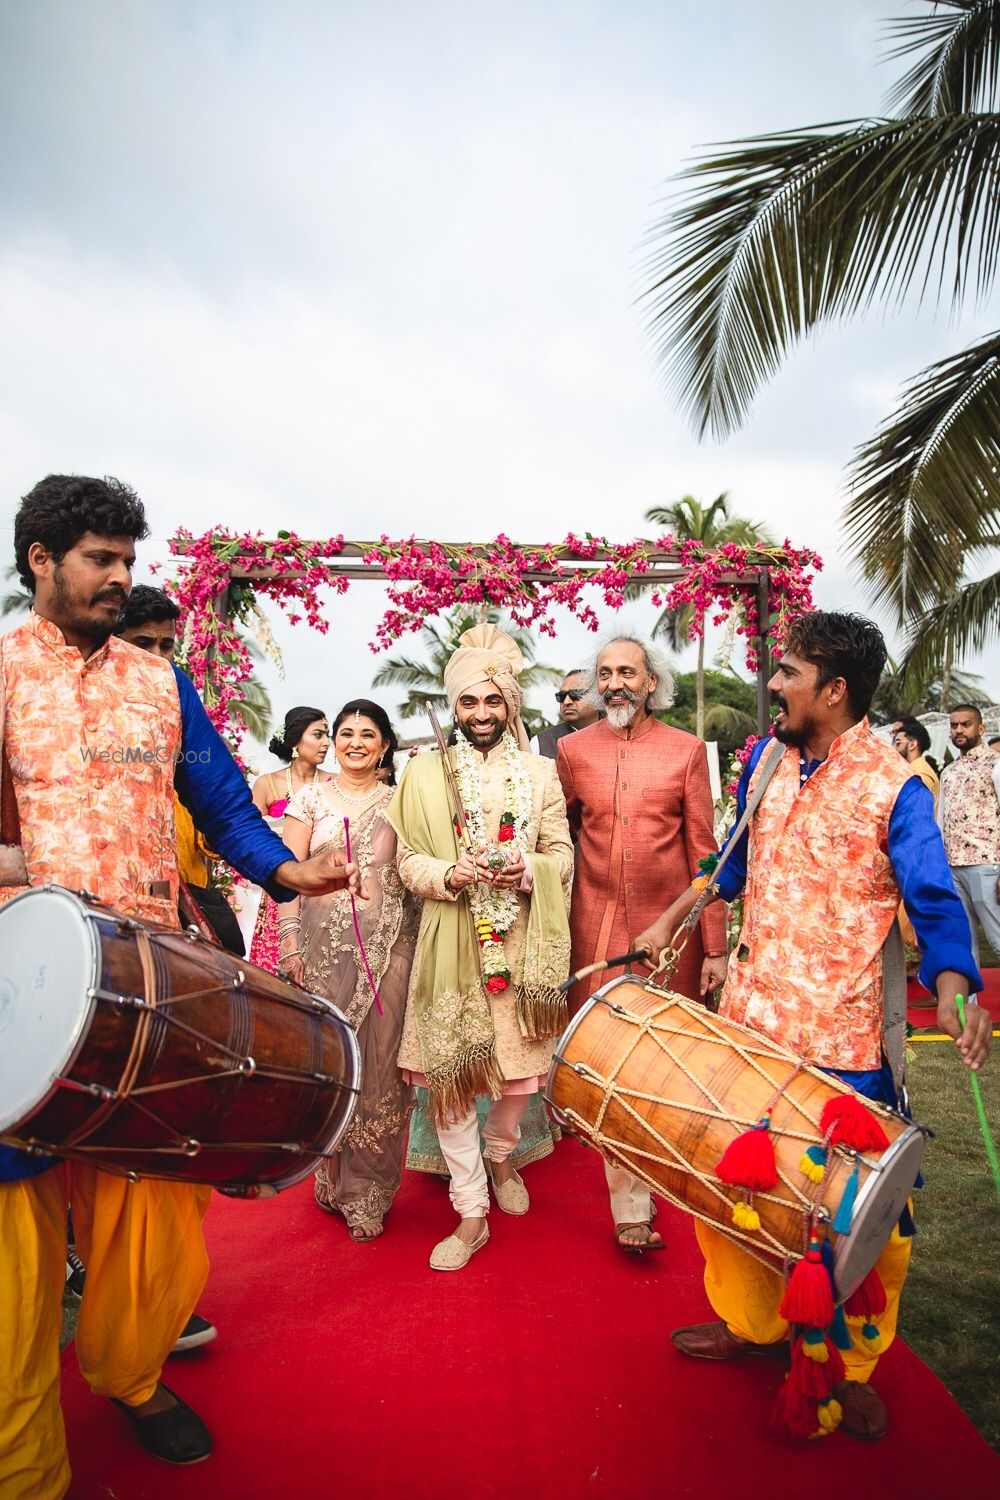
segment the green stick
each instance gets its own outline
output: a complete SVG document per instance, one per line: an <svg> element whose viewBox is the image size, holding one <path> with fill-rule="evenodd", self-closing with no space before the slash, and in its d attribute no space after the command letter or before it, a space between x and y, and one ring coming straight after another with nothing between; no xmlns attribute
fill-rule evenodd
<svg viewBox="0 0 1000 1500"><path fill-rule="evenodd" d="M970 1070L969 1076L981 1131L997 1194L1000 1198L1000 1164L992 1137L982 1097L979 1080L976 1074ZM966 1022L965 998L960 994L955 997L961 1024L964 1030Z"/></svg>

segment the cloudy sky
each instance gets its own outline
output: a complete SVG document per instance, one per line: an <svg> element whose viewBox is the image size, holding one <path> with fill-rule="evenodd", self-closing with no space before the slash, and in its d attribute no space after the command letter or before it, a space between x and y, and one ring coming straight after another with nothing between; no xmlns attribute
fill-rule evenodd
<svg viewBox="0 0 1000 1500"><path fill-rule="evenodd" d="M790 0L514 0L502 7L471 0L102 0L0 0L0 476L0 525L8 554L17 499L46 471L115 473L145 498L155 536L141 551L137 580L177 527L295 528L301 535L489 537L502 530L526 540L560 539L572 528L624 539L641 532L644 509L690 492L706 500L727 489L737 509L825 556L819 602L860 605L838 531L844 464L890 408L905 377L990 325L981 314L957 323L931 310L826 332L796 353L758 400L747 428L723 446L698 444L656 383L635 302L641 241L670 178L699 143L878 112L895 70L879 63L885 16L907 9L909 0L843 0L821 7ZM381 590L367 584L334 605L329 638L281 628L289 674L273 686L278 707L305 700L330 709L369 686L375 661L366 647L382 605ZM569 665L592 644L576 625L543 655ZM983 669L1000 693L1000 662L989 656Z"/></svg>

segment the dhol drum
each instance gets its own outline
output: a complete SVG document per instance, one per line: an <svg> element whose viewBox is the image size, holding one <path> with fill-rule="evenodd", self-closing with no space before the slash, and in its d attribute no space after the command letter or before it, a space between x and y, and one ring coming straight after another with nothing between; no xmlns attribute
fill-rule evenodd
<svg viewBox="0 0 1000 1500"><path fill-rule="evenodd" d="M752 1031L679 996L625 976L600 989L574 1019L557 1046L545 1093L560 1122L677 1206L699 1217L776 1271L784 1273L805 1254L814 1215L830 1232L838 1297L844 1301L871 1270L898 1219L919 1172L924 1136L920 1129L886 1107L863 1101L876 1115L891 1144L879 1158L831 1149L819 1184L812 1182L800 1165L809 1147L822 1148L821 1111L829 1098L853 1091ZM734 1224L733 1207L747 1195L719 1180L715 1170L727 1147L769 1111L778 1178L775 1189L752 1195L760 1229L743 1229ZM835 1234L832 1225L854 1167L860 1174L848 1231Z"/></svg>
<svg viewBox="0 0 1000 1500"><path fill-rule="evenodd" d="M160 1177L213 1185L227 1192L252 1196L284 1188L301 1179L335 1149L356 1107L360 1073L359 1049L353 1031L339 1009L232 955L194 933L139 922L56 885L19 894L0 909L0 1140L23 1149L77 1159L134 1177Z"/></svg>

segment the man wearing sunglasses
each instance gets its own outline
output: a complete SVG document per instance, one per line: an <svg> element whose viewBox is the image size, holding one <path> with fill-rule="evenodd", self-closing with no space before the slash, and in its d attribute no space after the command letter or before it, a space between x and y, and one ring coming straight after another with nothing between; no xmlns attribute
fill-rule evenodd
<svg viewBox="0 0 1000 1500"><path fill-rule="evenodd" d="M573 670L566 675L554 696L559 706L561 723L543 731L531 740L531 747L537 754L556 759L558 741L573 732L587 727L603 717L588 699L585 673L580 670Z"/></svg>

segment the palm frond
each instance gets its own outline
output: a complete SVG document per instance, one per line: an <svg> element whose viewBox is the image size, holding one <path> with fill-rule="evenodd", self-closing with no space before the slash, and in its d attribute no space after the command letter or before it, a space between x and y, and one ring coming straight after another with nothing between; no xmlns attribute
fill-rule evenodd
<svg viewBox="0 0 1000 1500"><path fill-rule="evenodd" d="M397 685L408 687L424 687L433 688L437 679L437 674L432 666L414 659L405 657L392 657L384 660L373 677L372 682L373 686Z"/></svg>
<svg viewBox="0 0 1000 1500"><path fill-rule="evenodd" d="M681 176L688 186L649 231L643 300L654 359L698 431L723 436L741 423L760 385L772 376L791 344L827 320L855 315L879 298L899 302L910 290L942 296L950 267L952 300L957 303L972 284L981 297L993 283L1000 245L1000 120L997 115L962 115L848 122L755 138L699 160ZM932 266L940 267L933 287Z"/></svg>
<svg viewBox="0 0 1000 1500"><path fill-rule="evenodd" d="M19 571L16 565L8 565L3 571L3 575L7 583L18 586L12 588L0 598L0 617L25 612L31 608L33 601L33 596L29 591L19 584Z"/></svg>
<svg viewBox="0 0 1000 1500"><path fill-rule="evenodd" d="M844 515L849 548L876 596L890 598L900 621L950 595L959 577L964 557L994 543L1000 499L1000 331L965 350L925 369L905 387L899 406L873 438L859 449L847 477L852 492Z"/></svg>
<svg viewBox="0 0 1000 1500"><path fill-rule="evenodd" d="M694 611L692 605L685 605L677 609L663 609L656 620L651 633L654 639L661 639L665 641L670 651L676 653L680 651L689 643L691 626L694 618Z"/></svg>
<svg viewBox="0 0 1000 1500"><path fill-rule="evenodd" d="M273 718L273 708L269 692L261 680L253 676L241 683L241 696L232 703L233 712L239 717L248 733L261 744L265 744L271 733Z"/></svg>
<svg viewBox="0 0 1000 1500"><path fill-rule="evenodd" d="M560 668L537 663L523 669L518 680L522 689L530 689L561 681L565 675L564 671Z"/></svg>
<svg viewBox="0 0 1000 1500"><path fill-rule="evenodd" d="M706 738L734 741L744 740L757 730L756 718L735 707L715 702L706 708L704 723Z"/></svg>
<svg viewBox="0 0 1000 1500"><path fill-rule="evenodd" d="M908 648L901 664L901 684L916 695L921 685L940 672L940 665L949 643L957 658L967 651L979 652L1000 633L1000 572L961 587L951 599L927 611L912 625Z"/></svg>
<svg viewBox="0 0 1000 1500"><path fill-rule="evenodd" d="M428 704L442 712L446 712L450 709L447 697L443 692L426 692L412 689L408 695L407 700L398 706L398 713L402 719L411 719L427 713Z"/></svg>
<svg viewBox="0 0 1000 1500"><path fill-rule="evenodd" d="M891 33L897 43L885 53L888 61L918 53L922 54L888 94L887 107L895 113L933 115L995 109L1000 71L1000 4L995 0L938 0L932 12L898 19L891 24Z"/></svg>

